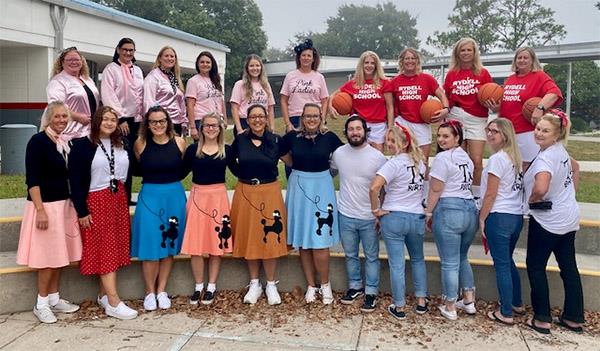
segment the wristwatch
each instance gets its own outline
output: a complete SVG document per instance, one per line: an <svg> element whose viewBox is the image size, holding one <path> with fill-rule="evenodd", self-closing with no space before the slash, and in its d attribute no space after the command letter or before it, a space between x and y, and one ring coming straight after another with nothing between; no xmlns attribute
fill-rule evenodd
<svg viewBox="0 0 600 351"><path fill-rule="evenodd" d="M536 108L542 111L545 111L545 106L542 104L540 104L536 106Z"/></svg>

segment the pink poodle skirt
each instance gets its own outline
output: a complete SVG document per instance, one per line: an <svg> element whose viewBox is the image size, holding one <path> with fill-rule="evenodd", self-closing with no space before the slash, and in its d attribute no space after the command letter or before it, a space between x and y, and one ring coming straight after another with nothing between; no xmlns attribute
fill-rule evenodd
<svg viewBox="0 0 600 351"><path fill-rule="evenodd" d="M66 266L81 259L82 245L77 215L70 199L42 203L48 218L48 227L45 231L36 228L37 212L32 201L26 201L23 218L21 226L17 257L17 264L26 265L32 268L58 268Z"/></svg>
<svg viewBox="0 0 600 351"><path fill-rule="evenodd" d="M186 206L186 223L181 253L193 255L202 255L207 254L217 256L232 252L232 231L229 217L230 207L225 184L198 185L193 183Z"/></svg>

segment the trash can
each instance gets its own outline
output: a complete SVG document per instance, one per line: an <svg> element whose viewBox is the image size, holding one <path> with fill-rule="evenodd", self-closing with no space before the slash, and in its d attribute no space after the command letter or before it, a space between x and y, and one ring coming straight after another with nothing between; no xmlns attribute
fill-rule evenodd
<svg viewBox="0 0 600 351"><path fill-rule="evenodd" d="M1 174L25 174L25 155L27 143L33 135L37 132L37 128L35 125L25 124L7 124L0 127L0 140Z"/></svg>

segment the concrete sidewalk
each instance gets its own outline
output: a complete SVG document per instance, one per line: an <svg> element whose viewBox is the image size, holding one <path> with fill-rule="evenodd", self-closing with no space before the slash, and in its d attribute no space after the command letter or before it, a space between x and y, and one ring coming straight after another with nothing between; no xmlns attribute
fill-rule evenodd
<svg viewBox="0 0 600 351"><path fill-rule="evenodd" d="M121 321L107 317L92 303L71 317L61 316L59 322L53 325L41 325L30 312L0 316L0 350L125 350L130 349L153 350L332 350L460 350L598 350L599 330L589 331L579 335L554 326L551 336L544 336L533 331L524 324L525 317L518 318L520 324L510 327L491 322L482 310L474 317L459 314L459 320L455 322L446 321L435 309L422 316L409 312L405 321L396 321L384 310L391 298L385 296L380 302L376 311L370 314L361 313L357 306L345 306L336 302L329 307L316 303L309 306L305 305L301 295L286 294L282 305L271 307L262 298L256 306L241 305L240 293L230 292L240 299L232 302L229 298L219 300L219 294L214 305L190 308L183 297L174 300L174 308L181 312L141 312L137 320ZM139 309L141 301L132 304Z"/></svg>

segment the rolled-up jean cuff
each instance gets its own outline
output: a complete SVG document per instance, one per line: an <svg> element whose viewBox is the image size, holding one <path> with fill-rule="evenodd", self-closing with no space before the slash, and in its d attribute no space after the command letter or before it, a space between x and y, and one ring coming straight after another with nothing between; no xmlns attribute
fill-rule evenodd
<svg viewBox="0 0 600 351"><path fill-rule="evenodd" d="M359 290L363 288L362 282L356 282L350 281L349 284L349 289Z"/></svg>
<svg viewBox="0 0 600 351"><path fill-rule="evenodd" d="M461 289L464 294L464 292L468 292L472 291L474 294L476 290L476 287L464 287L462 288Z"/></svg>
<svg viewBox="0 0 600 351"><path fill-rule="evenodd" d="M365 294L372 295L377 295L378 293L378 288L372 287L367 286L365 289Z"/></svg>
<svg viewBox="0 0 600 351"><path fill-rule="evenodd" d="M457 300L458 296L457 296L453 298L448 298L447 296L443 295L442 296L442 300L445 302L450 302L455 303Z"/></svg>

